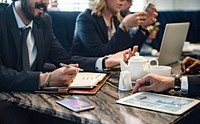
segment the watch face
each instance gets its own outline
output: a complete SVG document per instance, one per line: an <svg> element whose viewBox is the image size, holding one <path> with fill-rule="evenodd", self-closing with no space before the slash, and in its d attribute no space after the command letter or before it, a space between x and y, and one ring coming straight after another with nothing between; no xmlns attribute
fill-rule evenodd
<svg viewBox="0 0 200 124"><path fill-rule="evenodd" d="M182 89L178 86L175 86L174 89L176 91L180 91Z"/></svg>
<svg viewBox="0 0 200 124"><path fill-rule="evenodd" d="M175 75L175 76L174 80L175 84L174 90L177 91L179 91L181 88L181 79L180 75Z"/></svg>

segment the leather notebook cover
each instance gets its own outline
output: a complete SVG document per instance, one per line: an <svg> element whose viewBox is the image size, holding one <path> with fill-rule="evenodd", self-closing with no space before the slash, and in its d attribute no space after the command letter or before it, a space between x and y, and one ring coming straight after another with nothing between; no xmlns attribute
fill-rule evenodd
<svg viewBox="0 0 200 124"><path fill-rule="evenodd" d="M112 74L107 74L104 78L104 79L99 82L94 88L90 89L70 89L63 87L49 87L46 89L42 89L34 92L38 93L42 93L57 94L82 94L93 95L97 93L99 89L104 85L102 84L105 84L107 80L108 80L111 75Z"/></svg>

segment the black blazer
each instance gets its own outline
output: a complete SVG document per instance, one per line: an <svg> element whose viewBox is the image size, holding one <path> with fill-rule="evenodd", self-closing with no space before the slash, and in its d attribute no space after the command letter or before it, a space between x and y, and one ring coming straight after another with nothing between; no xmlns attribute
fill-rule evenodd
<svg viewBox="0 0 200 124"><path fill-rule="evenodd" d="M90 58L74 56L73 57L67 54L63 47L59 43L55 37L52 31L51 22L51 17L46 14L39 20L33 22L33 34L35 39L35 43L37 48L37 55L36 59L34 63L34 68L32 68L32 71L22 71L21 52L21 47L20 32L18 28L16 20L13 11L12 4L5 9L0 11L0 44L0 91L4 90L5 91L33 91L38 89L39 79L39 75L43 68L44 64L48 59L53 63L58 66L60 62L68 64L73 63L79 63L80 67L85 69L87 71L95 71L95 63L98 58Z"/></svg>
<svg viewBox="0 0 200 124"><path fill-rule="evenodd" d="M200 96L200 76L195 75L197 76L191 75L189 76L188 77L188 95L193 96Z"/></svg>
<svg viewBox="0 0 200 124"><path fill-rule="evenodd" d="M108 39L107 28L104 20L102 16L97 16L93 14L91 14L91 10L87 9L86 11L80 14L77 18L73 44L71 49L71 53L72 55L91 56L102 56L115 53L123 50L128 48L132 48L135 45L139 45L139 49L143 43L147 38L147 36L144 36L142 32L139 30L132 39L127 31L125 32L119 28L119 26L120 22L115 18L114 19L114 23L116 30L115 34L113 36L110 41Z"/></svg>

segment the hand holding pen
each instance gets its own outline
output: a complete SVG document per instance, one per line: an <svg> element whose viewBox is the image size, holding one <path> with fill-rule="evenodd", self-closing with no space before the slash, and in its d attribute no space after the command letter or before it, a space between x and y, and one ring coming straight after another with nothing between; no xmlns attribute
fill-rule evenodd
<svg viewBox="0 0 200 124"><path fill-rule="evenodd" d="M73 65L68 65L63 63L58 64L63 67L71 66L70 67ZM85 71L83 69L79 68L77 69L80 71ZM74 67L75 66L73 66L73 67Z"/></svg>
<svg viewBox="0 0 200 124"><path fill-rule="evenodd" d="M68 65L61 63L60 66L65 66L61 68L59 68L55 70L50 73L43 73L39 74L41 75L41 80L40 82L46 82L45 80L47 79L47 84L49 85L46 86L52 87L66 87L70 85L72 83L80 69L78 69L78 64L74 64ZM47 87L43 85L45 84L43 83L43 84L41 83L41 87Z"/></svg>

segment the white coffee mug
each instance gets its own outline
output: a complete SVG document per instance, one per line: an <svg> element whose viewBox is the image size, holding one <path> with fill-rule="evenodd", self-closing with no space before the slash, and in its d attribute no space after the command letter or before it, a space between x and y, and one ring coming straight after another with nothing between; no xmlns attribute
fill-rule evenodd
<svg viewBox="0 0 200 124"><path fill-rule="evenodd" d="M121 71L120 74L119 84L118 89L121 91L128 91L132 89L131 74L129 71Z"/></svg>
<svg viewBox="0 0 200 124"><path fill-rule="evenodd" d="M154 66L150 68L150 73L153 74L157 74L158 75L170 77L171 76L171 72L172 68L169 66Z"/></svg>

